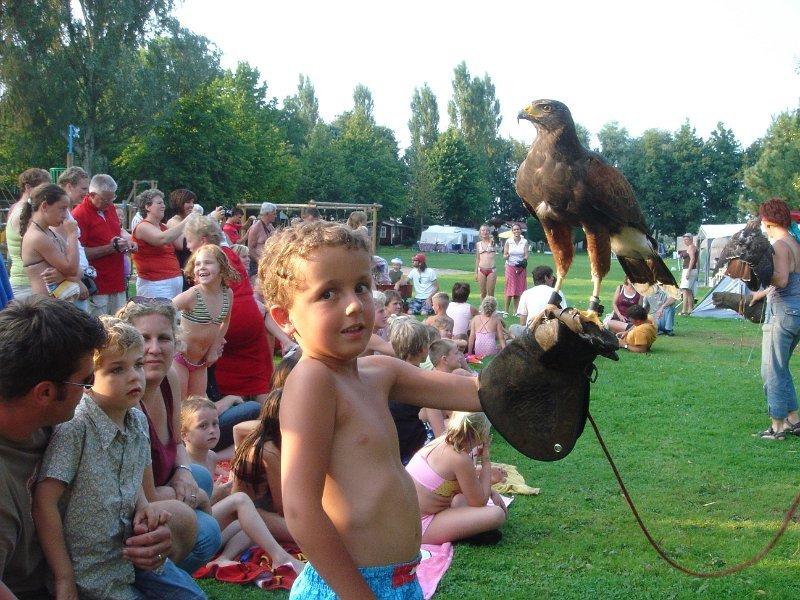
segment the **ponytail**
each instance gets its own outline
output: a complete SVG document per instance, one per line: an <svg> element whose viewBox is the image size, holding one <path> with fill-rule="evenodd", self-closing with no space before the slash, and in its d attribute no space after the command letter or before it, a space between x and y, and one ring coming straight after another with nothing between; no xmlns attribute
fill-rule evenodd
<svg viewBox="0 0 800 600"><path fill-rule="evenodd" d="M44 183L33 189L27 201L23 205L20 215L20 237L24 236L34 212L38 210L42 203L46 202L49 206L55 204L67 195L65 190L57 185L49 183Z"/></svg>

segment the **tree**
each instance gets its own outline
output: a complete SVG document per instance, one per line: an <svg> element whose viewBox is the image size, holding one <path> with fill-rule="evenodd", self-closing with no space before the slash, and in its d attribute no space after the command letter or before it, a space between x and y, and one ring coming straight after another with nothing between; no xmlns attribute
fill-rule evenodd
<svg viewBox="0 0 800 600"><path fill-rule="evenodd" d="M745 184L752 194L756 204L770 197L780 197L785 199L794 210L800 208L800 109L782 113L774 119L764 138L760 154L755 164L745 170L744 178Z"/></svg>
<svg viewBox="0 0 800 600"><path fill-rule="evenodd" d="M737 203L744 189L742 172L743 162L742 150L732 131L728 129L720 122L705 143L704 151L706 178L706 187L703 208L703 217L706 222L716 223L733 222L737 221L738 213Z"/></svg>
<svg viewBox="0 0 800 600"><path fill-rule="evenodd" d="M437 98L426 82L422 88L414 88L411 104L411 118L408 123L411 140L411 147L415 154L422 154L433 146L439 135L439 114Z"/></svg>
<svg viewBox="0 0 800 600"><path fill-rule="evenodd" d="M230 204L243 200L284 199L293 197L299 174L297 160L290 152L279 127L275 99L267 99L267 86L261 83L258 71L241 62L235 72L227 71L224 75L175 102L173 107L147 135L136 137L115 163L123 177L131 179L156 178L164 191L178 187L189 187L207 204Z"/></svg>
<svg viewBox="0 0 800 600"><path fill-rule="evenodd" d="M442 203L442 215L444 222L459 225L471 225L475 226L484 221L490 201L482 169L480 169L477 158L460 132L451 127L440 136L428 154L429 165L435 190Z"/></svg>
<svg viewBox="0 0 800 600"><path fill-rule="evenodd" d="M319 121L319 104L315 94L315 90L309 78L300 73L296 95L285 98L281 115L285 135L292 147L292 152L299 157L302 149L307 146L310 134Z"/></svg>
<svg viewBox="0 0 800 600"><path fill-rule="evenodd" d="M353 93L354 107L362 110L367 119L374 123L374 102L371 91L365 86L359 83L355 88Z"/></svg>

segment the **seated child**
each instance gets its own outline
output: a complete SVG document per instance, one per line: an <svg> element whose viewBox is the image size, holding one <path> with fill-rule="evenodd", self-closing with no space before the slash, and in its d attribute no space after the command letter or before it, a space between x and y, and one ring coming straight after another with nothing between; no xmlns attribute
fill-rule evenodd
<svg viewBox="0 0 800 600"><path fill-rule="evenodd" d="M387 316L396 315L403 315L403 300L401 294L395 290L385 290L384 293L386 301Z"/></svg>
<svg viewBox="0 0 800 600"><path fill-rule="evenodd" d="M413 478L420 505L431 505L429 497L452 498L448 506L438 511L421 515L422 543L438 544L455 541L498 529L508 518L507 508L497 492L492 489L492 473L489 451L491 443L490 424L483 412L469 413L460 412L452 414L445 433L416 453L406 468ZM481 459L479 472L473 461L473 454Z"/></svg>
<svg viewBox="0 0 800 600"><path fill-rule="evenodd" d="M380 291L372 290L375 315L375 319L373 327L373 332L363 355L367 356L375 354L382 354L395 357L395 353L390 343L383 339L380 334L387 326L386 297L384 293Z"/></svg>
<svg viewBox="0 0 800 600"><path fill-rule="evenodd" d="M403 467L387 401L452 410L480 410L476 379L422 370L395 358L377 355L358 358L368 343L374 321L368 241L340 224L316 222L278 231L266 243L260 271L266 298L275 321L289 334L295 334L304 354L285 383L280 412L281 440L281 484L286 521L293 536L310 563L292 587L291 598L373 597L422 598L422 593L416 575L420 549L420 513L413 482Z"/></svg>
<svg viewBox="0 0 800 600"><path fill-rule="evenodd" d="M390 339L397 358L415 367L419 368L421 362L428 357L429 337L428 328L419 321L410 316L404 316L393 320L390 329ZM425 444L427 440L426 428L419 416L420 410L419 406L389 400L389 408L396 427L399 444L401 461L405 465L417 450Z"/></svg>
<svg viewBox="0 0 800 600"><path fill-rule="evenodd" d="M614 320L610 321L608 325L609 329L615 333L620 342L620 347L628 350L632 352L643 353L649 352L652 345L657 338L657 330L655 325L648 313L646 308L640 305L634 305L628 308L627 314L632 323L627 324Z"/></svg>
<svg viewBox="0 0 800 600"><path fill-rule="evenodd" d="M279 421L279 411L282 388L274 388L268 395L261 412L258 424L238 446L231 468L234 491L246 493L254 502L260 515L270 530L277 539L287 542L294 542L285 521L281 490L280 452L281 440Z"/></svg>
<svg viewBox="0 0 800 600"><path fill-rule="evenodd" d="M235 540L231 539L241 530L251 540L269 554L274 567L290 565L297 574L301 573L305 565L287 553L275 539L257 511L250 497L242 492L234 492L229 495L212 493L212 498L218 498L210 507L210 512L218 522L223 533L223 547L220 555L206 565L224 566L235 563L235 557L248 547L249 543L242 544L243 535ZM207 466L211 460L209 454L219 438L219 423L216 405L205 397L194 397L183 402L181 409L181 436L192 463ZM238 527L227 529L230 525L238 521Z"/></svg>
<svg viewBox="0 0 800 600"><path fill-rule="evenodd" d="M423 323L427 325L434 325L434 321L436 317L447 316L446 312L449 305L449 296L444 292L437 292L432 298L432 308L434 314L426 318Z"/></svg>
<svg viewBox="0 0 800 600"><path fill-rule="evenodd" d="M34 494L33 515L46 559L54 575L56 597L60 598L144 598L161 597L206 598L204 594L185 571L180 570L168 557L156 571L141 571L123 558L124 541L134 533L145 533L168 521L167 503L148 503L141 486L145 470L152 469L147 419L136 407L145 389L144 362L144 339L135 328L116 318L104 316L102 320L108 336L105 346L94 354L95 372L94 385L84 395L71 420L56 427L43 459Z"/></svg>

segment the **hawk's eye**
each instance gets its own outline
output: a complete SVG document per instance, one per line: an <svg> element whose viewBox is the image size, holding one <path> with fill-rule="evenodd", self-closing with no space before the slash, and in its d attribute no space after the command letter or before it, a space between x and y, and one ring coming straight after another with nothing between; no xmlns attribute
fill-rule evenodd
<svg viewBox="0 0 800 600"><path fill-rule="evenodd" d="M551 112L552 110L552 105L548 104L545 104L541 106L541 107L544 112Z"/></svg>

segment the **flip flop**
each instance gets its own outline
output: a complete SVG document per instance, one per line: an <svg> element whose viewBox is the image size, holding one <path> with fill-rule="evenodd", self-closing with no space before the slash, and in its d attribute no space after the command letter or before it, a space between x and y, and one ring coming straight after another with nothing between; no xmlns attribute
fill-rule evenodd
<svg viewBox="0 0 800 600"><path fill-rule="evenodd" d="M210 577L214 577L219 567L216 563L210 563L197 569L192 575L193 578L198 579L206 578Z"/></svg>
<svg viewBox="0 0 800 600"><path fill-rule="evenodd" d="M256 582L256 585L265 590L280 589L290 590L294 582L298 576L291 565L287 564L279 566L272 571L273 576L271 580L266 580L263 582Z"/></svg>
<svg viewBox="0 0 800 600"><path fill-rule="evenodd" d="M270 569L250 563L238 563L217 568L216 577L217 581L232 583L245 583L250 582L267 573Z"/></svg>

